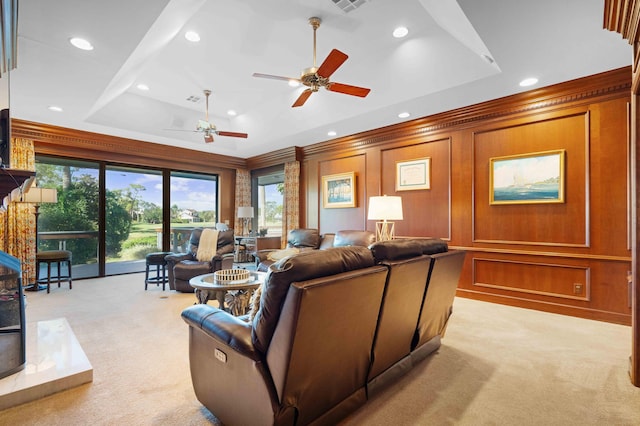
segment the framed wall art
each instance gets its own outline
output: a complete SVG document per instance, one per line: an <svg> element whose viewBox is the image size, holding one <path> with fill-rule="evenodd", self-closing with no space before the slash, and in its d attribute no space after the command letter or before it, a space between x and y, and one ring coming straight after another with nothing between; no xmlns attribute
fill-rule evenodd
<svg viewBox="0 0 640 426"><path fill-rule="evenodd" d="M322 176L323 196L323 208L343 208L354 207L356 206L355 177L355 172L350 172L338 174Z"/></svg>
<svg viewBox="0 0 640 426"><path fill-rule="evenodd" d="M430 189L431 158L423 158L406 161L396 163L396 191L416 190L425 189Z"/></svg>
<svg viewBox="0 0 640 426"><path fill-rule="evenodd" d="M516 204L539 203L563 203L565 199L564 182L564 174L565 150L556 150L492 158L489 161L490 177L490 204Z"/></svg>

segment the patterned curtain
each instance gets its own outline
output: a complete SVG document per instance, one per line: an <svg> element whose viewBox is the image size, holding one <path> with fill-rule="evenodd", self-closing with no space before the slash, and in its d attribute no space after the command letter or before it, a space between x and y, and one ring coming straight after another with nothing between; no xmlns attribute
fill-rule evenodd
<svg viewBox="0 0 640 426"><path fill-rule="evenodd" d="M240 169L236 169L236 179L235 202L235 216L234 235L241 235L245 232L242 228L242 219L237 218L238 207L243 206L251 206L251 178L249 170Z"/></svg>
<svg viewBox="0 0 640 426"><path fill-rule="evenodd" d="M299 228L300 224L299 212L300 208L299 196L300 164L297 160L292 162L285 163L284 185L283 222L282 247L285 247L287 242L287 235L290 230Z"/></svg>
<svg viewBox="0 0 640 426"><path fill-rule="evenodd" d="M28 285L35 281L36 226L33 205L28 203L11 202L5 212L0 213L0 248L7 253L16 257L21 261L23 285ZM22 139L12 139L10 158L10 165L12 169L35 171L35 163L34 144L32 140Z"/></svg>

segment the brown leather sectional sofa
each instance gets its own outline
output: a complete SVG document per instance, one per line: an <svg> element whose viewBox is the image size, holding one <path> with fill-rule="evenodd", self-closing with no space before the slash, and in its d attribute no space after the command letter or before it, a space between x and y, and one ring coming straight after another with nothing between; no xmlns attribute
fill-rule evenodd
<svg viewBox="0 0 640 426"><path fill-rule="evenodd" d="M325 249L334 247L353 246L360 246L367 247L376 241L374 232L363 230L341 230L334 233L326 233L321 236L317 228L301 228L291 230L287 233L287 249L294 248L302 251L316 249ZM268 250L261 250L255 253L257 271L266 272L271 264L276 263L268 256L275 251L270 249Z"/></svg>
<svg viewBox="0 0 640 426"><path fill-rule="evenodd" d="M396 378L411 371L412 366L438 348L452 310L453 301L465 253L447 249L446 243L436 239L405 239L374 243L370 247L350 246L304 251L271 265L262 292L259 308L250 322L208 305L195 305L184 310L181 316L189 326L190 364L193 385L198 400L226 425L285 425L334 424L363 405L372 394L394 382Z"/></svg>

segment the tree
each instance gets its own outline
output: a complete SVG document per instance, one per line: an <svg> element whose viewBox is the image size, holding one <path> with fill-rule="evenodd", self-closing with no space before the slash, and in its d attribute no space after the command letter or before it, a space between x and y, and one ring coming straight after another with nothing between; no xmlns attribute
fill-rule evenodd
<svg viewBox="0 0 640 426"><path fill-rule="evenodd" d="M76 231L93 232L98 231L99 191L97 179L91 175L85 174L74 179L73 173L75 169L68 166L45 165L38 163L36 170L40 186L55 187L58 192L58 202L53 204L43 204L40 208L40 213L38 225L40 232L53 231ZM106 236L107 254L116 254L120 251L123 241L128 238L131 222L128 211L123 207L121 198L117 192L106 190L107 203L106 222L107 231ZM73 254L73 263L78 264L89 263L96 260L98 238L69 239L65 245ZM57 249L57 241L45 241L40 244L45 249Z"/></svg>

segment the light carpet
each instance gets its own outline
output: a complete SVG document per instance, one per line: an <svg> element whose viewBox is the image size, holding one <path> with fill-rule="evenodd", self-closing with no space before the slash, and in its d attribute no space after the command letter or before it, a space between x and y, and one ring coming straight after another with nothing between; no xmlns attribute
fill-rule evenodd
<svg viewBox="0 0 640 426"><path fill-rule="evenodd" d="M456 298L454 312L441 348L395 384L379 394L341 424L352 425L640 425L640 389L632 386L628 377L628 360L631 344L630 327ZM196 400L191 384L188 360L188 328L180 317L181 311L195 302L195 295L162 290L154 285L144 292L143 273L105 278L75 281L73 290L53 288L51 294L28 292L27 321L66 317L94 369L94 382L0 412L0 425L207 425L220 423ZM239 401L237 409L250 409Z"/></svg>

